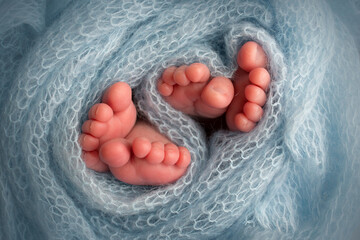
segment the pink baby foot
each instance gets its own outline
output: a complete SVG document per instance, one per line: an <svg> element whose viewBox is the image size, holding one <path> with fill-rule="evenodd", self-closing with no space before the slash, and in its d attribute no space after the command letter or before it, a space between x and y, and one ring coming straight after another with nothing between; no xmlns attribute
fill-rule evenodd
<svg viewBox="0 0 360 240"><path fill-rule="evenodd" d="M224 77L216 77L210 80L210 72L207 66L201 63L194 63L188 66L185 65L178 67L173 66L166 69L159 80L158 85L158 90L168 103L178 110L190 115L211 118L215 118L220 116L225 113L234 96L234 88L232 82L228 79Z"/></svg>
<svg viewBox="0 0 360 240"><path fill-rule="evenodd" d="M102 103L94 105L89 112L89 120L85 121L82 127L82 133L79 140L83 151L83 159L87 167L97 171L102 172L110 170L117 179L130 184L143 185L160 185L174 182L184 174L190 162L191 157L189 152L186 148L177 146L151 126L143 122L136 122L136 110L131 97L131 89L127 83L119 82L111 86L104 94Z"/></svg>
<svg viewBox="0 0 360 240"><path fill-rule="evenodd" d="M241 48L238 54L237 60L239 67L233 76L235 91L235 95L226 113L226 120L229 129L234 131L238 130L244 132L250 132L255 127L257 122L261 119L263 112L262 106L264 105L267 99L266 92L270 82L270 76L268 72L265 68L267 63L267 58L262 48L259 44L250 41L244 44Z"/></svg>

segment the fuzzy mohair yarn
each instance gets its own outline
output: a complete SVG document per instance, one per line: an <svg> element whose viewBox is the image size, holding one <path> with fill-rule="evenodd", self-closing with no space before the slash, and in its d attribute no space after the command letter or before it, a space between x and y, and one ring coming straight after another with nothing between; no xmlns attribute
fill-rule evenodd
<svg viewBox="0 0 360 240"><path fill-rule="evenodd" d="M360 5L358 1L308 1L300 0L284 1L229 1L225 0L193 1L122 1L112 0L60 1L50 0L14 1L0 0L0 239L348 239L354 236L354 229L360 225L360 158L360 76L359 39ZM192 154L192 162L186 174L176 183L158 187L128 185L117 180L111 174L97 173L86 168L80 157L81 149L77 140L89 108L99 101L105 89L117 80L129 83L134 93L134 100L140 114L176 144L186 146ZM236 69L236 54L242 44L250 40L258 42L266 52L272 80L263 118L251 133L242 133L219 130L208 136L198 122L168 105L156 90L156 81L167 66L201 62L208 65L213 76L223 75L230 78Z"/></svg>

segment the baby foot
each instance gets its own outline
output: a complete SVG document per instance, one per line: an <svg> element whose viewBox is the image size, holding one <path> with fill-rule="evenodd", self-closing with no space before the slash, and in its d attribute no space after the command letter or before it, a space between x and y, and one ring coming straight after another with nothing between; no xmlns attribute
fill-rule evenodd
<svg viewBox="0 0 360 240"><path fill-rule="evenodd" d="M87 167L97 171L102 172L109 170L108 165L104 162L100 160L99 153L100 147L106 142L115 138L124 138L134 126L136 119L136 110L131 98L131 88L125 83L120 82L111 86L105 93L103 97L103 103L96 104L90 109L88 114L89 120L85 121L82 126L82 130L83 134L80 135L80 142L83 152L83 159Z"/></svg>
<svg viewBox="0 0 360 240"><path fill-rule="evenodd" d="M270 76L268 72L265 68L267 63L267 58L261 46L254 42L246 42L241 48L238 54L237 60L239 67L235 73L233 78L235 90L235 95L226 113L226 121L229 129L234 131L239 130L243 132L249 132L255 127L257 122L261 119L263 112L262 106L266 103L266 91L270 82Z"/></svg>
<svg viewBox="0 0 360 240"><path fill-rule="evenodd" d="M158 82L158 90L168 103L178 110L190 115L211 118L215 118L220 116L225 113L234 96L234 88L232 82L228 79L224 77L216 77L210 80L210 71L206 65L199 63L194 63L188 66L170 67L165 70Z"/></svg>
<svg viewBox="0 0 360 240"><path fill-rule="evenodd" d="M100 104L95 104L89 111L89 120L85 121L82 127L82 133L79 140L83 151L82 157L87 167L97 171L102 172L110 170L117 179L130 184L143 185L159 185L174 182L184 174L190 162L190 153L185 147L178 147L151 126L142 122L136 122L136 110L131 97L131 88L126 83L118 82L113 85L106 91Z"/></svg>

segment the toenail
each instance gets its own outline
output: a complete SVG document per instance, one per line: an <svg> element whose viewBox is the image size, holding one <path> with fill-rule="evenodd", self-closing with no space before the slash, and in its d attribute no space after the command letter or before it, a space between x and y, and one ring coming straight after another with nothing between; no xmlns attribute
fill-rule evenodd
<svg viewBox="0 0 360 240"><path fill-rule="evenodd" d="M213 87L211 88L214 92L218 93L223 94L225 93L224 89L223 89L220 87Z"/></svg>

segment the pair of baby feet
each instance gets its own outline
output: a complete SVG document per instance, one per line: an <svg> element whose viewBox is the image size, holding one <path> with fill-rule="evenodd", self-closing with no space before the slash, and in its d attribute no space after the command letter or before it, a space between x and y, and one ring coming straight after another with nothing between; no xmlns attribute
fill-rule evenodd
<svg viewBox="0 0 360 240"><path fill-rule="evenodd" d="M79 140L83 151L82 157L87 167L99 172L110 171L118 179L126 183L140 185L161 185L174 182L184 174L191 160L191 155L185 147L175 145L166 137L160 133L152 126L144 122L136 120L137 114L132 98L131 88L125 82L116 82L106 91L102 99L102 103L95 104L89 111L89 119L82 124L82 133ZM227 78L223 77L211 78L208 67L200 63L194 63L188 66L170 67L165 70L158 82L158 91L172 107L189 115L210 118L216 118L226 113L226 120L229 130L247 132L252 130L263 115L262 107L266 101L266 91L270 82L270 75L266 69L267 59L262 47L254 42L247 42L240 49L237 58L239 67L233 77L233 82Z"/></svg>

